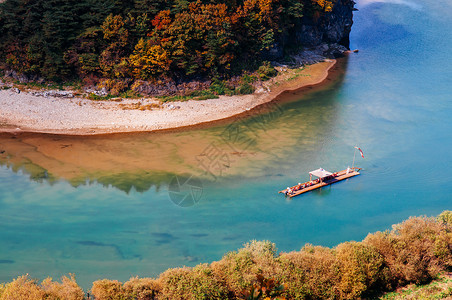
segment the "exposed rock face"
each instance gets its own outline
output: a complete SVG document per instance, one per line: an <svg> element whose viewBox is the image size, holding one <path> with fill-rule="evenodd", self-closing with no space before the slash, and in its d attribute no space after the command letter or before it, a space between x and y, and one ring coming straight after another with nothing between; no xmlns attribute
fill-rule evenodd
<svg viewBox="0 0 452 300"><path fill-rule="evenodd" d="M304 17L300 26L295 29L295 39L298 44L309 47L314 47L324 43L328 44L337 43L348 48L349 46L349 36L353 22L354 1L350 0L338 0L334 5L332 12L326 14L316 20L312 17Z"/></svg>
<svg viewBox="0 0 452 300"><path fill-rule="evenodd" d="M283 40L276 44L269 50L262 54L264 60L280 61L284 56L284 46L302 46L305 50L293 57L298 63L302 61L306 64L314 63L322 60L325 58L335 58L341 56L349 47L349 36L353 22L353 14L355 2L351 0L337 0L334 5L333 10L316 19L314 16L304 16L300 24L293 28L290 35L283 38Z"/></svg>
<svg viewBox="0 0 452 300"><path fill-rule="evenodd" d="M342 45L336 43L332 44L323 44L313 47L306 49L296 54L291 56L292 61L291 65L297 66L314 64L326 60L324 59L329 59L341 57L348 49Z"/></svg>
<svg viewBox="0 0 452 300"><path fill-rule="evenodd" d="M37 83L42 84L45 82L44 78L40 77L37 75L31 75L21 74L13 70L9 70L5 71L5 77L9 77L14 79L22 83L36 82Z"/></svg>

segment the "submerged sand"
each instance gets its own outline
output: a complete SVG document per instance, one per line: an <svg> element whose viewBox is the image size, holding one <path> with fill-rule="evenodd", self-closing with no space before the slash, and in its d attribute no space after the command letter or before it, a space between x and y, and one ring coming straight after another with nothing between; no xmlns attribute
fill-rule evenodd
<svg viewBox="0 0 452 300"><path fill-rule="evenodd" d="M335 64L336 60L329 60L299 69L286 71L265 83L265 88L259 89L253 94L237 96L222 96L218 99L212 99L199 101L195 100L180 102L173 102L151 110L129 109L123 108L142 107L149 105L156 106L160 104L158 100L150 98L144 99L124 100L120 102L108 101L95 101L79 98L70 99L49 97L39 97L26 92L16 93L11 90L0 90L0 132L35 132L59 134L81 135L164 130L196 125L221 120L235 116L269 102L273 100L284 91L292 91L321 83L327 78L328 72Z"/></svg>

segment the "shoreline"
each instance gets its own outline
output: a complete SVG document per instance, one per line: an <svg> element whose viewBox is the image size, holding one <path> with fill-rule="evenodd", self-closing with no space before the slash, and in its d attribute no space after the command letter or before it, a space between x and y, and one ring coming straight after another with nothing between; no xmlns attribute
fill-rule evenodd
<svg viewBox="0 0 452 300"><path fill-rule="evenodd" d="M261 89L250 95L222 96L216 99L179 101L165 103L162 108L149 110L129 109L123 107L138 105L144 106L151 105L156 105L160 102L154 98L140 99L125 99L121 102L107 101L96 101L79 98L70 98L38 97L26 92L16 93L10 90L0 90L0 133L36 133L66 135L96 135L124 133L152 132L182 130L200 126L207 126L239 117L244 114L251 113L259 107L277 100L282 93L293 92L321 84L329 77L331 68L336 65L337 60L327 60L298 69L286 70L264 83L265 89Z"/></svg>

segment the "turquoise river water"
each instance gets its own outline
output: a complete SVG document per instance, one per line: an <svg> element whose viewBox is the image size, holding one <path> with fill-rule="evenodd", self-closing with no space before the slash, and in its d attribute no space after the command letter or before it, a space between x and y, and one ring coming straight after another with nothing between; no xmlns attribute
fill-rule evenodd
<svg viewBox="0 0 452 300"><path fill-rule="evenodd" d="M283 96L284 100L267 106L266 112L210 127L171 133L137 134L91 137L72 137L45 135L0 135L0 282L9 281L19 275L28 273L33 277L41 279L75 273L78 281L84 288L89 288L92 281L103 278L126 280L134 275L152 277L171 267L190 266L220 259L224 253L234 250L253 239L274 241L280 251L298 250L306 243L330 246L349 240L361 240L370 232L388 229L394 224L414 215L436 215L452 206L452 187L448 173L452 168L452 73L450 47L452 43L452 3L448 0L369 0L358 2L351 37L351 48L361 50L338 62L334 76L320 88ZM327 188L289 200L276 193L288 185L307 180L307 172L320 167L333 171L341 170L352 164L354 145L359 145L364 150L365 160L357 155L355 165L364 168L361 175Z"/></svg>

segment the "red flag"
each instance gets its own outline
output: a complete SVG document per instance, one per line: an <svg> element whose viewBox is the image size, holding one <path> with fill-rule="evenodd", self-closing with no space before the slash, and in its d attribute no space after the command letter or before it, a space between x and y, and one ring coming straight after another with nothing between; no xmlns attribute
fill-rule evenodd
<svg viewBox="0 0 452 300"><path fill-rule="evenodd" d="M362 150L360 149L362 148L356 147L354 148L358 149L362 157L363 159L364 157L364 155Z"/></svg>

